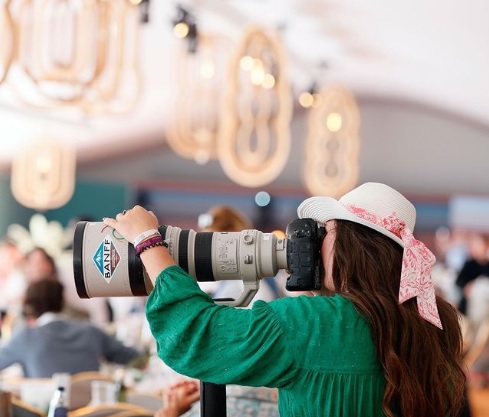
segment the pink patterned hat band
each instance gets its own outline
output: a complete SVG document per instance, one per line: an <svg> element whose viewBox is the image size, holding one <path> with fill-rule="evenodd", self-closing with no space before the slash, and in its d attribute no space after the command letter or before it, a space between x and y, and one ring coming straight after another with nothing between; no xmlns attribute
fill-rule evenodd
<svg viewBox="0 0 489 417"><path fill-rule="evenodd" d="M436 261L436 259L432 252L422 242L415 239L412 232L402 220L398 218L395 212L386 217L381 217L366 210L352 205L344 205L348 211L367 222L372 223L386 230L402 240L404 246L400 284L399 299L400 304L416 296L419 314L426 320L437 327L443 329L439 315L436 300L435 289L431 274L432 268Z"/></svg>

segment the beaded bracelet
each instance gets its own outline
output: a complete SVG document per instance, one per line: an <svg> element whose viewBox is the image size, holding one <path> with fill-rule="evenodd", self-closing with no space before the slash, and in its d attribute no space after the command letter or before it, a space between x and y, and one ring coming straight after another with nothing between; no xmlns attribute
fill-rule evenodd
<svg viewBox="0 0 489 417"><path fill-rule="evenodd" d="M162 236L158 234L158 235L155 236L143 241L139 245L135 246L136 255L140 256L139 255L146 250L157 246L163 246L168 247L168 244L163 240Z"/></svg>
<svg viewBox="0 0 489 417"><path fill-rule="evenodd" d="M156 229L151 229L144 232L139 235L134 239L133 244L135 247L137 246L147 238L154 235L158 235L159 233L160 232Z"/></svg>

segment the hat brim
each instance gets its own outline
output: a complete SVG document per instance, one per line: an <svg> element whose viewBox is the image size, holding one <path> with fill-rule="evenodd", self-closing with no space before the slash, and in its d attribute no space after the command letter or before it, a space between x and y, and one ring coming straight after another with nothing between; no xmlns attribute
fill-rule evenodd
<svg viewBox="0 0 489 417"><path fill-rule="evenodd" d="M396 242L401 246L404 247L403 241L398 237L384 228L374 223L365 220L353 214L339 201L331 197L319 197L311 197L303 201L299 206L297 210L298 216L301 218L311 218L317 222L324 224L330 220L346 220L366 226L390 238Z"/></svg>

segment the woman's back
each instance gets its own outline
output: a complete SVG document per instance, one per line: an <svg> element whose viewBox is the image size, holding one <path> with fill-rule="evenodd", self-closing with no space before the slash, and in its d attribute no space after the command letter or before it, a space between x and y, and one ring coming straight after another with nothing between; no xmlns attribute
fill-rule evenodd
<svg viewBox="0 0 489 417"><path fill-rule="evenodd" d="M203 298L197 285L178 267L171 267L164 272L148 300L147 309L153 333L159 342L159 352L163 360L176 371L204 381L226 384L279 387L279 407L281 415L307 417L316 415L382 417L382 400L385 384L384 375L377 359L369 327L350 301L340 296L296 297L283 298L269 303L257 301L251 309L240 310L214 305L210 299ZM172 309L160 309L163 296ZM207 330L195 332L196 327Z"/></svg>

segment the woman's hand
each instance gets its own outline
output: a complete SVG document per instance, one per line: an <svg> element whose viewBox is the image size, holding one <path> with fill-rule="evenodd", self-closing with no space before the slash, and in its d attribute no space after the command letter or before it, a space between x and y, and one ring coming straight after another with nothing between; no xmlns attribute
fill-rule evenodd
<svg viewBox="0 0 489 417"><path fill-rule="evenodd" d="M123 237L129 242L133 244L136 237L149 230L158 229L159 223L154 213L138 205L136 205L133 209L125 210L117 215L115 219L111 218L103 218L104 224L113 228ZM142 260L146 271L154 286L157 276L167 267L175 264L175 262L169 253L167 249L161 246L157 246L146 250L140 254Z"/></svg>
<svg viewBox="0 0 489 417"><path fill-rule="evenodd" d="M163 407L156 412L155 417L177 417L189 410L194 402L198 400L200 396L199 384L195 381L189 380L182 380L165 388L163 392Z"/></svg>
<svg viewBox="0 0 489 417"><path fill-rule="evenodd" d="M107 217L103 219L103 223L117 230L128 242L133 243L135 238L142 233L151 229L157 229L159 225L158 220L153 212L147 210L141 206L137 205L132 209L126 210L116 215L115 219Z"/></svg>

